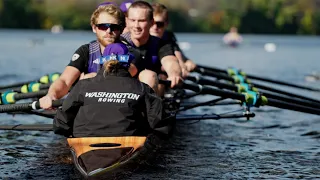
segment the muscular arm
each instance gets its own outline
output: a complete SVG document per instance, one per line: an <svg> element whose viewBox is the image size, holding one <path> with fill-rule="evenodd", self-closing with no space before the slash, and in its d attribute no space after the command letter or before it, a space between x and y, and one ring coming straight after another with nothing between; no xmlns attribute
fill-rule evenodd
<svg viewBox="0 0 320 180"><path fill-rule="evenodd" d="M77 68L71 66L67 66L64 71L61 75L50 87L47 95L51 97L53 99L59 99L66 95L75 81L78 79L81 73Z"/></svg>
<svg viewBox="0 0 320 180"><path fill-rule="evenodd" d="M181 76L182 73L181 70L178 60L174 55L167 55L169 56L165 56L161 59L161 63L164 69L165 70L169 77L177 76Z"/></svg>
<svg viewBox="0 0 320 180"><path fill-rule="evenodd" d="M61 98L68 93L68 92L73 84L80 76L80 74L86 70L86 64L89 58L89 46L90 45L87 44L80 46L75 52L72 57L71 60L60 77L51 85L48 92L48 96L49 96L53 99L57 99Z"/></svg>

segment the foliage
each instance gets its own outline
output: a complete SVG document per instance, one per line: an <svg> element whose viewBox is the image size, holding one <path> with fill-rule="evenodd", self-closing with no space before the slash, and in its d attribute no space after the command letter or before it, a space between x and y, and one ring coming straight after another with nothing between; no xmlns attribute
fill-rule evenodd
<svg viewBox="0 0 320 180"><path fill-rule="evenodd" d="M175 31L180 32L203 32L210 33L214 32L219 33L227 32L231 26L235 26L239 28L240 32L245 33L296 34L320 34L320 0L213 0L209 1L205 0L160 0L156 1L164 4L169 8L170 20L170 28ZM90 29L89 21L92 12L97 5L104 0L11 0L0 0L0 28L20 28L37 29L39 28L48 29L57 24L61 24L66 29ZM114 0L117 4L121 4L121 0ZM150 3L157 2L153 0L149 0Z"/></svg>

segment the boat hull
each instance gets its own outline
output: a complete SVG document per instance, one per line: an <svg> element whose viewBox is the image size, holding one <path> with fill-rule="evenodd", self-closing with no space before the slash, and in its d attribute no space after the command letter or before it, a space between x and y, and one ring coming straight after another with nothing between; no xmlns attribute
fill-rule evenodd
<svg viewBox="0 0 320 180"><path fill-rule="evenodd" d="M150 135L147 137L134 136L112 137L93 137L71 138L67 139L72 155L75 166L83 176L88 177L112 175L109 173L116 173L123 170L124 168L128 167L132 164L142 163L155 157L157 151L163 144L166 141L155 135ZM171 112L179 108L179 104L173 96L166 98L164 102L165 112L164 118L171 123L170 137L172 135L175 124L175 116L172 116Z"/></svg>

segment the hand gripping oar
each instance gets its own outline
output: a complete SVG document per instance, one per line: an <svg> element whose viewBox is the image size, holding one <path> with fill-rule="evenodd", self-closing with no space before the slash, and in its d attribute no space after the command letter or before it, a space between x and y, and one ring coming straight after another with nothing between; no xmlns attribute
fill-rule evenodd
<svg viewBox="0 0 320 180"><path fill-rule="evenodd" d="M264 78L252 75L247 74L241 71L237 70L233 68L229 68L228 70L224 70L216 68L199 65L197 65L196 71L201 71L201 69L204 69L216 72L227 74L231 75L231 76L239 73L240 74L247 77L247 78L272 83L286 86L293 87L301 89L313 91L320 92L320 89L310 87L299 85L289 83L282 81L270 79L268 78Z"/></svg>
<svg viewBox="0 0 320 180"><path fill-rule="evenodd" d="M320 103L320 101L307 97L291 93L287 92L277 89L269 87L255 83L251 82L244 77L240 75L234 76L229 76L226 74L221 73L212 71L213 70L200 69L196 69L195 71L203 75L207 76L216 77L216 78L225 80L230 81L236 84L243 83L247 83L251 84L255 87L257 88L266 90L274 92L288 96L297 98L310 101L313 102Z"/></svg>
<svg viewBox="0 0 320 180"><path fill-rule="evenodd" d="M35 101L31 103L28 103L14 104L0 105L0 113L16 112L19 111L27 111L41 109L39 101ZM52 107L58 107L62 105L64 99L60 99L52 102Z"/></svg>
<svg viewBox="0 0 320 180"><path fill-rule="evenodd" d="M59 79L60 73L52 73L44 76L43 76L39 79L32 81L22 82L9 85L6 85L0 86L0 90L8 89L11 88L20 87L27 84L34 83L38 83L47 84L51 83L57 79L58 77Z"/></svg>
<svg viewBox="0 0 320 180"><path fill-rule="evenodd" d="M320 112L320 103L311 102L298 99L295 99L287 97L277 95L263 91L257 89L253 87L252 87L248 84L243 83L234 85L235 84L228 84L217 81L213 81L213 80L197 76L190 76L186 78L188 79L186 80L190 80L196 83L198 83L202 85L209 85L224 89L226 89L241 93L249 91L253 91L263 93L261 94L267 97L267 98L271 98L287 102L310 107L319 109Z"/></svg>

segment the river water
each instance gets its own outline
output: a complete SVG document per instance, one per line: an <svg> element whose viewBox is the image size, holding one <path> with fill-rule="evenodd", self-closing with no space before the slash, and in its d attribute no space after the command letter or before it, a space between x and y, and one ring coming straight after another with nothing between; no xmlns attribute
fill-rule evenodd
<svg viewBox="0 0 320 180"><path fill-rule="evenodd" d="M135 172L117 177L128 179L315 179L320 178L320 117L313 115L269 107L263 107L253 110L257 116L248 122L242 119L223 119L218 121L208 120L190 124L183 122L178 123L177 131L172 139L160 152L159 156L154 163L138 168ZM238 48L229 48L221 45L222 35L204 34L177 34L178 39L185 48L185 53L197 63L221 68L234 67L240 68L247 73L314 87L320 88L320 82L306 82L303 76L314 71L320 71L320 39L316 37L288 36L267 36L245 35L243 44ZM81 45L95 39L92 32L70 31L59 34L52 34L46 31L0 30L0 85L37 79L44 74L55 72L61 72L68 63L74 51ZM65 139L50 132L28 131L21 132L15 131L0 131L0 178L5 179L82 179L72 164ZM17 115L0 114L0 124L28 124L51 123L53 120L33 115ZM223 107L202 107L185 113L214 113L227 112L241 109L237 106L225 106ZM314 98L320 99L320 93L299 90L273 85L269 85ZM267 52L264 48L265 43L274 43L277 47L275 52ZM204 101L213 98L207 95L193 98L192 101Z"/></svg>

